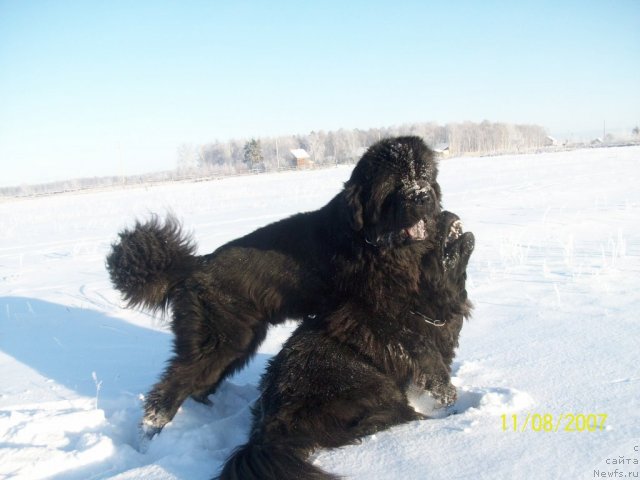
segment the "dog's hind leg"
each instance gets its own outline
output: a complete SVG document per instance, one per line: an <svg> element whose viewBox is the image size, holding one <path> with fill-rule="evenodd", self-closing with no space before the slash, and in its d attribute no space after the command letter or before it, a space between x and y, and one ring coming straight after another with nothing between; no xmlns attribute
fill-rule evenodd
<svg viewBox="0 0 640 480"><path fill-rule="evenodd" d="M158 383L156 383L145 399L142 427L145 436L150 437L158 433L166 424L172 420L182 403L190 396L202 403L212 403L206 398L209 394L213 393L224 377L225 368L236 360L235 352L224 352L219 349L214 358L205 357L195 361L187 361L177 356L173 358Z"/></svg>
<svg viewBox="0 0 640 480"><path fill-rule="evenodd" d="M149 438L159 432L166 424L172 420L181 404L190 396L199 403L211 404L207 397L215 391L223 380L244 366L254 355L255 351L266 335L267 323L263 322L253 330L245 330L232 340L221 341L219 336L214 336L198 346L197 350L192 346L188 349L177 341L175 348L177 353L171 360L160 381L156 383L145 399L142 427L144 435Z"/></svg>
<svg viewBox="0 0 640 480"><path fill-rule="evenodd" d="M191 392L189 372L193 369L175 356L169 363L168 367L163 374L160 380L145 397L144 410L144 416L142 422L142 430L144 435L149 439L159 432L166 424L172 420L183 401L188 397Z"/></svg>

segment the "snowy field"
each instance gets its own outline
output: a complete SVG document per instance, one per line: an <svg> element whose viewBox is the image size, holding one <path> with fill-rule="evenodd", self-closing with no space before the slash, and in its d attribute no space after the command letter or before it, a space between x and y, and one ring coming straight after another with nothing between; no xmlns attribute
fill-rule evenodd
<svg viewBox="0 0 640 480"><path fill-rule="evenodd" d="M477 309L463 328L453 374L460 398L450 413L434 412L434 418L397 427L365 439L362 444L316 454L316 464L352 479L558 479L639 477L640 447L640 146L533 155L451 159L440 163L445 208L457 212L478 240L469 268L468 289ZM210 182L175 184L38 198L0 201L0 479L209 479L233 448L246 439L257 382L266 360L276 352L294 325L274 329L251 365L220 388L212 408L187 400L175 418L142 454L137 448L137 424L141 415L140 398L157 379L169 354L171 337L160 320L141 312L126 310L110 286L103 260L119 229L153 212L173 211L194 234L203 253L253 229L296 212L319 208L339 190L351 171L345 168L240 177ZM428 409L428 399L418 398L415 402Z"/></svg>

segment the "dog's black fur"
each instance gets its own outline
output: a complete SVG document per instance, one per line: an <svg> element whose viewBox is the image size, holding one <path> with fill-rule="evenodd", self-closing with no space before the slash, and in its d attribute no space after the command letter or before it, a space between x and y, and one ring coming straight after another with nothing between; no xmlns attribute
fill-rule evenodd
<svg viewBox="0 0 640 480"><path fill-rule="evenodd" d="M401 423L424 418L409 405L406 394L409 385L414 385L433 394L443 405L455 402L455 389L450 382L450 368L463 320L472 311L465 288L467 263L474 247L474 236L470 233L462 234L456 215L444 211L439 220L439 243L434 246L427 242L409 247L401 255L368 277L368 296L351 299L332 312L306 321L297 329L270 363L261 381L261 394L253 410L253 423L249 442L234 452L219 475L221 480L300 480L337 478L306 462L308 455L318 447L333 448L354 442L361 437ZM415 283L419 284L419 293L415 292Z"/></svg>
<svg viewBox="0 0 640 480"><path fill-rule="evenodd" d="M404 258L409 247L417 241L430 243L436 229L436 219L441 210L441 194L437 179L437 165L432 152L419 137L399 137L381 141L369 148L357 164L343 190L320 210L296 215L266 226L221 247L209 255L197 256L195 244L181 232L179 224L171 217L163 223L155 219L120 233L120 239L106 259L111 281L131 306L141 306L154 310L172 308L171 326L175 335L174 354L162 378L146 397L143 429L149 438L172 419L180 405L188 396L205 403L223 379L244 366L264 339L269 325L331 310L354 294L366 299L371 292L371 276L386 265L401 265L395 258ZM389 272L389 282L394 282L393 272Z"/></svg>

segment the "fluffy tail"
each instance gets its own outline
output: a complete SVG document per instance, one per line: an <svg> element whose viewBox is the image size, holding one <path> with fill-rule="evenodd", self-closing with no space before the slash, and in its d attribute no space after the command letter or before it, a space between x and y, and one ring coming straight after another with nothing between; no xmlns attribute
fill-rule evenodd
<svg viewBox="0 0 640 480"><path fill-rule="evenodd" d="M112 249L106 260L107 269L114 287L121 292L130 307L144 307L150 310L166 309L172 292L176 286L193 271L197 263L196 246L188 236L182 233L180 223L172 216L168 216L163 224L155 215L151 220L143 224L137 222L134 228L119 233L120 241L112 245Z"/></svg>
<svg viewBox="0 0 640 480"><path fill-rule="evenodd" d="M287 445L266 445L251 442L238 448L227 460L217 480L336 480L340 478L327 473L305 461L307 454L303 451Z"/></svg>

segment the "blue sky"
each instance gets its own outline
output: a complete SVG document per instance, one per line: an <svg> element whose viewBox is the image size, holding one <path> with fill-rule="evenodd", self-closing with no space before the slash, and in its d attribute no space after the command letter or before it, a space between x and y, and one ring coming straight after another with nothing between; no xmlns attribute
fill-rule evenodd
<svg viewBox="0 0 640 480"><path fill-rule="evenodd" d="M174 168L179 144L343 128L365 128L419 121L453 122L487 120L541 124L555 135L601 131L603 120L611 130L630 130L640 122L640 1L440 1L259 2L239 1L66 1L0 0L0 186L85 176L135 173Z"/></svg>

